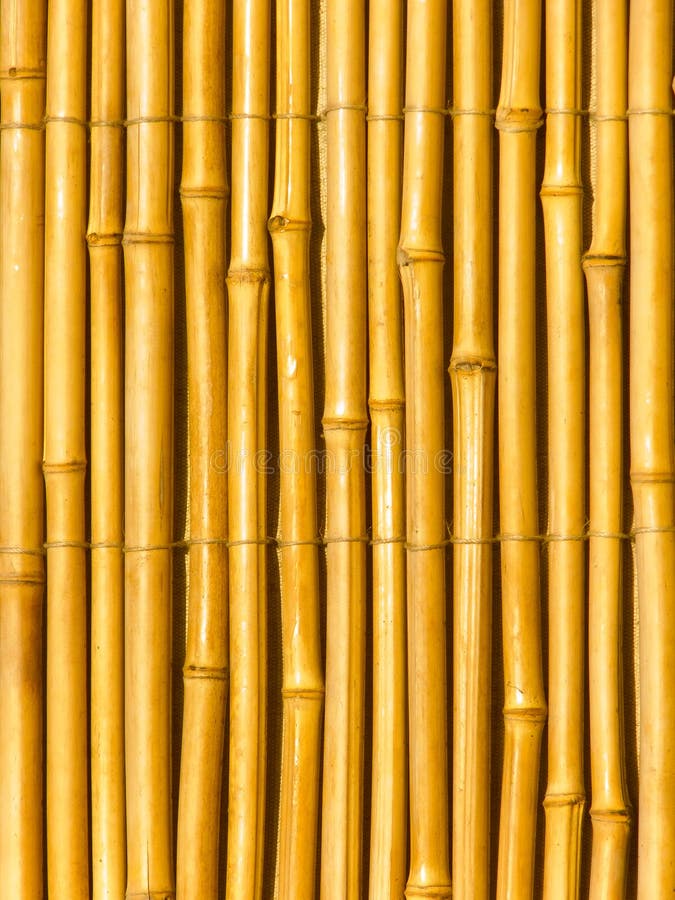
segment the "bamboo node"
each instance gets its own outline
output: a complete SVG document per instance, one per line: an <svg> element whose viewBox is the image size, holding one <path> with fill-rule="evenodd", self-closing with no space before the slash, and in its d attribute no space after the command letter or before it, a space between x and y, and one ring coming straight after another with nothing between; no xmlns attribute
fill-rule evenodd
<svg viewBox="0 0 675 900"><path fill-rule="evenodd" d="M583 256L582 265L584 270L592 268L604 268L625 267L627 262L626 256L622 255L618 255L595 253L588 253Z"/></svg>
<svg viewBox="0 0 675 900"><path fill-rule="evenodd" d="M557 808L568 806L583 806L585 802L585 797L583 794L570 792L572 793L547 794L543 802L544 809Z"/></svg>
<svg viewBox="0 0 675 900"><path fill-rule="evenodd" d="M358 431L365 430L369 423L367 419L357 418L324 417L322 420L322 426L325 431L337 431L341 430L350 431Z"/></svg>
<svg viewBox="0 0 675 900"><path fill-rule="evenodd" d="M184 678L189 679L227 681L229 676L227 668L210 666L185 665L183 668L183 674Z"/></svg>
<svg viewBox="0 0 675 900"><path fill-rule="evenodd" d="M164 234L152 232L125 232L122 239L122 245L139 244L172 244L176 241L173 234Z"/></svg>
<svg viewBox="0 0 675 900"><path fill-rule="evenodd" d="M282 688L281 693L282 698L295 699L309 699L307 700L323 699L325 695L325 691L323 689L315 688Z"/></svg>
<svg viewBox="0 0 675 900"><path fill-rule="evenodd" d="M268 222L268 229L271 234L276 234L291 231L310 231L312 226L311 220L305 219L291 219L282 215L275 215L270 218Z"/></svg>
<svg viewBox="0 0 675 900"><path fill-rule="evenodd" d="M631 806L618 809L597 809L591 806L590 811L590 816L593 822L599 822L624 823L628 825L632 822Z"/></svg>
<svg viewBox="0 0 675 900"><path fill-rule="evenodd" d="M450 885L413 885L407 884L405 891L405 895L408 900L414 900L414 898L426 898L426 900L449 900L452 896L452 890Z"/></svg>
<svg viewBox="0 0 675 900"><path fill-rule="evenodd" d="M432 249L427 249L407 248L399 246L397 250L397 263L399 267L407 267L419 262L434 262L445 263L445 255L442 250Z"/></svg>
<svg viewBox="0 0 675 900"><path fill-rule="evenodd" d="M480 374L483 372L495 372L497 368L495 358L460 358L452 358L448 370L451 375L454 372L467 375Z"/></svg>
<svg viewBox="0 0 675 900"><path fill-rule="evenodd" d="M547 717L547 709L545 706L523 707L505 706L503 709L503 716L505 720L514 721L526 721L536 723L541 722L545 722ZM519 690L516 686L508 684L507 688Z"/></svg>
<svg viewBox="0 0 675 900"><path fill-rule="evenodd" d="M51 463L43 460L42 469L45 476L51 475L55 475L72 472L85 472L87 467L87 462L83 459L75 459L57 463Z"/></svg>
<svg viewBox="0 0 675 900"><path fill-rule="evenodd" d="M46 70L43 68L17 67L10 67L9 69L0 71L0 81L5 80L46 80Z"/></svg>
<svg viewBox="0 0 675 900"><path fill-rule="evenodd" d="M544 184L540 191L540 195L542 198L547 197L559 197L579 195L584 195L583 186L580 184L569 184L565 185L559 184Z"/></svg>
<svg viewBox="0 0 675 900"><path fill-rule="evenodd" d="M390 398L381 400L375 399L369 399L368 403L369 408L372 412L385 411L402 411L405 407L405 399Z"/></svg>
<svg viewBox="0 0 675 900"><path fill-rule="evenodd" d="M90 247L102 246L119 246L122 242L122 233L110 233L102 234L94 232L89 232L86 237L87 242Z"/></svg>
<svg viewBox="0 0 675 900"><path fill-rule="evenodd" d="M215 186L211 187L201 187L197 188L181 187L179 192L181 199L212 199L219 200L226 199L229 195L229 189L220 187Z"/></svg>
<svg viewBox="0 0 675 900"><path fill-rule="evenodd" d="M496 115L496 127L501 131L512 133L525 133L538 130L543 124L542 110L540 107L526 108L518 108L498 107Z"/></svg>

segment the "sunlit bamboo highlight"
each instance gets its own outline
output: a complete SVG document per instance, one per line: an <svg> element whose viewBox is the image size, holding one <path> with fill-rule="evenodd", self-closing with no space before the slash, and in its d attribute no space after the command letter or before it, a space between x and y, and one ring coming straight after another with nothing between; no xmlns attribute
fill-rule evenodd
<svg viewBox="0 0 675 900"><path fill-rule="evenodd" d="M622 425L622 302L625 255L627 164L627 4L597 0L594 16L594 63L596 92L595 115L596 156L594 176L593 240L584 261L588 292L590 343L590 436L589 459L590 506L589 577L589 682L592 805L590 811L593 827L590 900L621 900L625 897L630 829L630 810L625 777L623 713L622 647L622 541L618 536L622 529L623 430Z"/></svg>
<svg viewBox="0 0 675 900"><path fill-rule="evenodd" d="M357 0L327 0L327 28L326 117L327 121L326 302L326 389L323 421L327 458L326 488L327 598L326 696L323 771L321 869L321 900L342 900L360 895L362 861L363 749L365 662L365 483L362 457L367 420L366 397L366 310L365 5Z"/></svg>
<svg viewBox="0 0 675 900"><path fill-rule="evenodd" d="M44 473L46 486L48 591L47 596L47 875L49 896L55 900L89 897L87 721L87 613L85 527L85 308L86 286L86 71L87 5L83 0L51 0L48 6L48 27L45 213L45 313L44 370L45 382Z"/></svg>
<svg viewBox="0 0 675 900"><path fill-rule="evenodd" d="M406 656L405 516L403 456L405 424L401 294L396 255L400 224L402 146L403 3L384 0L370 3L368 92L369 100L367 184L368 210L368 267L370 392L369 405L371 418L373 457L372 511L373 524L373 724L369 896L374 900L401 897L405 886L407 854L407 743Z"/></svg>
<svg viewBox="0 0 675 900"><path fill-rule="evenodd" d="M43 445L43 321L44 139L42 123L45 107L46 2L3 1L0 8L0 219L3 223L0 244L0 530L0 786L0 895L7 900L42 900L44 889L43 862L44 714L43 628L44 564L42 556L44 500L41 468Z"/></svg>
<svg viewBox="0 0 675 900"><path fill-rule="evenodd" d="M672 689L675 666L675 472L673 296L673 196L672 96L673 2L653 2L634 0L630 5L629 74L630 274L630 428L631 478L635 515L640 641L640 782L638 828L638 900L664 900L675 891L675 694Z"/></svg>
<svg viewBox="0 0 675 900"><path fill-rule="evenodd" d="M541 0L508 0L504 9L504 45L500 94L496 123L500 132L499 227L499 442L502 622L504 662L504 742L497 881L498 900L532 900L533 889L541 740L546 713L542 667L538 528L535 345L535 307L536 137L542 114L539 101Z"/></svg>
<svg viewBox="0 0 675 900"><path fill-rule="evenodd" d="M447 898L451 896L449 866L449 806L447 733L445 546L447 535L445 520L443 460L444 436L443 295L442 275L444 256L441 234L441 208L445 114L445 74L447 6L445 0L409 0L407 15L406 101L401 229L398 257L403 288L405 328L407 601L410 818L410 866L406 891L407 898L427 897Z"/></svg>
<svg viewBox="0 0 675 900"><path fill-rule="evenodd" d="M188 355L188 400L190 479L190 566L186 656L184 667L184 703L177 842L177 897L181 900L218 900L221 792L228 674L226 506L227 478L222 465L226 443L226 392L225 217L228 192L225 150L225 0L200 0L184 4L183 35L183 165L181 189L184 234Z"/></svg>
<svg viewBox="0 0 675 900"><path fill-rule="evenodd" d="M266 757L266 556L265 477L260 455L265 446L266 365L269 268L267 251L270 15L270 0L233 4L232 173L232 252L227 280L229 297L228 427L229 463L228 467L230 664L230 718L227 868L226 900L259 899L262 892Z"/></svg>
<svg viewBox="0 0 675 900"><path fill-rule="evenodd" d="M279 451L284 462L280 475L280 521L279 526L282 604L283 696L283 724L279 839L276 882L277 900L311 900L315 895L321 730L324 692L319 627L319 600L312 341L309 273L311 96L310 85L310 3L306 0L276 0L277 55L276 104L277 111L274 198L269 226L274 250L274 265L279 413Z"/></svg>
<svg viewBox="0 0 675 900"><path fill-rule="evenodd" d="M581 51L580 2L564 0L546 0L546 158L542 192L546 253L548 351L548 452L549 456L548 529L548 599L549 661L548 784L544 803L546 814L544 889L545 900L577 898L579 886L582 816L584 805L583 753L584 703L584 633L585 578L583 533L585 522L585 389L584 296L581 263L582 188L580 181L580 155Z"/></svg>
<svg viewBox="0 0 675 900"><path fill-rule="evenodd" d="M171 660L171 548L173 517L173 141L173 5L160 0L127 0L127 196L124 241L126 318L125 405L125 725L127 825L127 898L161 900L173 896L174 884L172 831L170 666Z"/></svg>

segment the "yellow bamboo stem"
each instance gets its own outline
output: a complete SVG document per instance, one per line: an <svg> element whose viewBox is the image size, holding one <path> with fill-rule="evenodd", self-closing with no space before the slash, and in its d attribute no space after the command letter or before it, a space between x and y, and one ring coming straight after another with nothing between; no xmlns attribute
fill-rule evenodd
<svg viewBox="0 0 675 900"><path fill-rule="evenodd" d="M630 371L630 420L631 480L635 513L638 591L640 619L640 765L638 879L638 900L663 900L675 892L675 695L671 687L675 664L675 472L673 296L673 165L671 94L673 31L673 5L671 0L634 0L630 6L629 64L628 71L631 272Z"/></svg>
<svg viewBox="0 0 675 900"><path fill-rule="evenodd" d="M170 662L171 658L171 548L173 517L173 125L173 5L162 0L127 0L127 198L124 243L126 303L125 422L125 725L128 868L127 900L163 900L174 897L171 786Z"/></svg>
<svg viewBox="0 0 675 900"><path fill-rule="evenodd" d="M46 2L30 3L19 0L3 0L0 9L0 106L2 113L0 139L0 219L3 225L0 241L0 490L0 732L0 896L5 900L43 900L43 718L44 714L43 629L44 564L42 556L44 499L41 466L43 443L43 326L44 136L41 128L45 105Z"/></svg>
<svg viewBox="0 0 675 900"><path fill-rule="evenodd" d="M405 343L407 554L407 595L410 818L410 866L406 891L407 898L429 897L450 898L447 733L445 548L444 476L441 461L444 445L443 309L441 215L444 132L446 29L447 7L445 0L409 0L407 15L406 99L401 229L398 257L404 296Z"/></svg>
<svg viewBox="0 0 675 900"><path fill-rule="evenodd" d="M321 871L321 899L329 900L359 896L361 889L362 845L364 685L365 679L365 482L362 456L367 419L365 375L366 351L366 314L365 5L357 0L328 0L326 96L327 107L326 318L326 390L323 420L327 457L326 491L327 597L326 697L323 772Z"/></svg>
<svg viewBox="0 0 675 900"><path fill-rule="evenodd" d="M535 307L536 137L542 114L539 97L541 0L507 0L504 10L504 47L500 96L496 122L500 137L499 272L499 464L504 674L504 746L497 882L497 900L532 900L533 890L541 741L546 712L542 666L538 531L535 352Z"/></svg>
<svg viewBox="0 0 675 900"><path fill-rule="evenodd" d="M373 732L369 894L372 900L401 897L405 888L407 847L406 597L405 578L405 507L403 461L405 416L401 300L396 254L400 225L402 142L402 75L403 3L381 0L370 4L369 42L368 201L368 265L370 390L369 405L371 418L373 457Z"/></svg>
<svg viewBox="0 0 675 900"><path fill-rule="evenodd" d="M87 4L82 0L50 0L48 7L48 55L47 62L45 223L45 391L44 473L46 486L48 591L47 598L47 871L49 896L55 899L89 897L87 722L87 623L85 521L85 410L86 182L86 66Z"/></svg>
<svg viewBox="0 0 675 900"><path fill-rule="evenodd" d="M217 900L218 888L221 790L228 674L226 531L227 527L226 476L214 462L226 447L226 390L225 215L228 192L224 135L225 77L224 43L225 7L223 0L201 0L184 4L183 35L183 165L181 189L184 230L187 316L190 485L190 584L184 681L184 704L177 844L177 897L181 900Z"/></svg>

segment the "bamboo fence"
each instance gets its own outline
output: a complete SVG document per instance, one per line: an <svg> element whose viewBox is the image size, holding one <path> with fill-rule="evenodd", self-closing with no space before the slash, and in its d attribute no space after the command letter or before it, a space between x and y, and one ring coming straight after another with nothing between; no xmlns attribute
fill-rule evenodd
<svg viewBox="0 0 675 900"><path fill-rule="evenodd" d="M667 900L675 890L675 322L673 154L674 13L672 0L504 0L503 5L440 0L0 0L0 900L336 900L424 898L471 900Z"/></svg>

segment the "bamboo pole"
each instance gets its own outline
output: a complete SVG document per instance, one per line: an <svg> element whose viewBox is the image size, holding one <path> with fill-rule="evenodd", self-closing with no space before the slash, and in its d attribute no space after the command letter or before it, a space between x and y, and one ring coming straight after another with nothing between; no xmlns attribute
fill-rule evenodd
<svg viewBox="0 0 675 900"><path fill-rule="evenodd" d="M230 663L231 670L227 876L226 895L229 900L261 897L264 829L266 736L266 644L265 479L260 457L265 445L265 377L269 279L267 236L269 98L270 8L269 0L254 0L233 6L232 251L227 281L229 297L228 437L231 456L228 475Z"/></svg>
<svg viewBox="0 0 675 900"><path fill-rule="evenodd" d="M365 89L365 5L357 0L329 0L327 7L326 121L327 125L326 300L326 388L323 422L327 457L326 489L327 599L326 696L323 769L321 869L321 899L326 900L359 896L361 889L362 845L364 688L365 676L365 484L362 455L367 421L365 375L366 355L366 326Z"/></svg>
<svg viewBox="0 0 675 900"><path fill-rule="evenodd" d="M630 420L631 482L634 502L640 625L640 775L638 851L638 900L663 900L675 891L675 697L671 688L675 662L675 471L673 299L673 164L671 96L673 24L672 0L644 2L634 0L630 7L629 63L628 67L631 272L630 369Z"/></svg>
<svg viewBox="0 0 675 900"><path fill-rule="evenodd" d="M546 7L546 161L541 193L544 217L547 274L549 491L548 553L549 557L549 665L548 780L545 802L546 817L544 895L548 899L578 896L584 787L583 770L584 682L584 609L585 601L584 532L585 459L584 296L581 263L580 103L581 3L548 0Z"/></svg>
<svg viewBox="0 0 675 900"><path fill-rule="evenodd" d="M48 591L47 596L47 873L50 898L87 898L89 893L87 722L87 619L85 517L85 437L86 157L86 70L87 6L84 0L51 0L48 6L45 215L45 383L44 472L46 486Z"/></svg>
<svg viewBox="0 0 675 900"><path fill-rule="evenodd" d="M276 107L277 113L274 197L269 225L274 251L274 267L278 378L280 470L280 521L279 525L282 605L283 697L283 722L279 841L276 880L277 900L311 900L315 895L322 713L324 692L319 625L319 587L311 318L309 277L311 96L310 81L310 3L306 0L276 0L277 55Z"/></svg>
<svg viewBox="0 0 675 900"><path fill-rule="evenodd" d="M123 244L124 248L126 301L125 422L125 725L127 825L127 900L171 898L174 891L172 836L170 725L171 595L173 500L173 303L173 5L161 0L127 0L127 201Z"/></svg>
<svg viewBox="0 0 675 900"><path fill-rule="evenodd" d="M42 130L45 101L46 2L31 3L3 0L0 11L0 220L4 223L0 237L0 486L0 732L0 873L0 896L5 900L43 900L43 717L44 713L43 626L44 565L42 556L44 499L41 467L43 443L43 253L44 223L44 136Z"/></svg>
<svg viewBox="0 0 675 900"><path fill-rule="evenodd" d="M445 62L447 5L445 0L409 0L407 18L406 97L401 228L398 257L404 296L405 346L407 595L410 819L410 863L406 897L450 898L448 802L445 555L446 537L443 470L439 464L444 446L443 308L441 214L445 112Z"/></svg>
<svg viewBox="0 0 675 900"><path fill-rule="evenodd" d="M188 405L190 473L190 585L184 682L184 704L177 840L177 897L181 900L214 900L218 897L220 810L228 673L227 588L225 475L213 461L226 447L226 390L225 217L228 192L225 151L225 62L224 55L225 3L221 0L204 0L184 3L183 34L183 165L181 190L185 247L188 359Z"/></svg>
<svg viewBox="0 0 675 900"><path fill-rule="evenodd" d="M405 416L400 283L395 261L400 225L402 142L401 111L402 107L403 3L382 0L370 4L368 93L369 97L367 194L368 198L368 273L370 389L369 406L372 426L373 466L372 498L373 538L373 729L369 896L374 899L401 897L405 888L407 845L406 599L405 578L405 509L403 459Z"/></svg>
<svg viewBox="0 0 675 900"><path fill-rule="evenodd" d="M622 656L622 516L623 439L622 420L622 300L625 257L627 146L627 11L626 4L597 0L595 15L594 65L596 80L594 203L593 242L583 261L588 291L590 343L590 437L589 460L590 504L589 581L589 679L592 805L590 811L593 827L590 900L621 900L625 896L630 832L630 806L626 785L624 753Z"/></svg>
<svg viewBox="0 0 675 900"><path fill-rule="evenodd" d="M499 273L499 464L504 674L504 746L497 881L497 900L531 900L533 893L541 741L546 712L542 666L537 481L535 340L535 307L536 137L542 114L539 97L541 0L509 0L504 7L504 46L500 95L496 123L500 133Z"/></svg>

